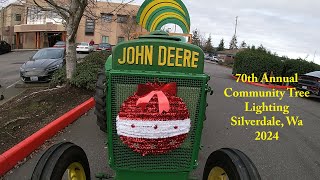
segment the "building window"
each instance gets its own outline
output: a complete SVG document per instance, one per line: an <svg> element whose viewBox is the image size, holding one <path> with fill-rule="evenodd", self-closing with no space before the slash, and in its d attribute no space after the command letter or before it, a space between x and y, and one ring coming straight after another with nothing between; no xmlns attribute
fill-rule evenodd
<svg viewBox="0 0 320 180"><path fill-rule="evenodd" d="M109 36L102 36L102 43L109 43Z"/></svg>
<svg viewBox="0 0 320 180"><path fill-rule="evenodd" d="M123 40L124 42L124 37L118 37L118 43L122 42Z"/></svg>
<svg viewBox="0 0 320 180"><path fill-rule="evenodd" d="M21 14L15 14L15 21L21 21Z"/></svg>
<svg viewBox="0 0 320 180"><path fill-rule="evenodd" d="M101 13L101 18L103 22L108 22L108 23L112 22L113 14Z"/></svg>
<svg viewBox="0 0 320 180"><path fill-rule="evenodd" d="M93 19L88 19L90 18L86 19L85 34L86 35L94 35L95 24L95 20Z"/></svg>
<svg viewBox="0 0 320 180"><path fill-rule="evenodd" d="M127 22L128 16L126 15L117 15L117 22L119 23L123 23Z"/></svg>

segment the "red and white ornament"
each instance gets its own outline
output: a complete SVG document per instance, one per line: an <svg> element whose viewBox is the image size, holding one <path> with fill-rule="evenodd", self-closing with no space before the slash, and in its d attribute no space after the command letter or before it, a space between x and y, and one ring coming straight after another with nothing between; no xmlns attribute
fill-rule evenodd
<svg viewBox="0 0 320 180"><path fill-rule="evenodd" d="M138 90L134 95L129 97L122 105L116 120L117 133L123 142L134 151L139 153L144 156L150 154L163 154L179 147L187 137L188 133L189 133L191 124L188 110L185 104L180 97L176 97L176 83L169 83L167 84L159 83L138 84Z"/></svg>

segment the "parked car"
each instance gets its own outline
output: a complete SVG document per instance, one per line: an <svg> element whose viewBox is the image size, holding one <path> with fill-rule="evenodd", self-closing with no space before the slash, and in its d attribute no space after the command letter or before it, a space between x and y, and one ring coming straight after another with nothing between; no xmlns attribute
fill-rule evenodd
<svg viewBox="0 0 320 180"><path fill-rule="evenodd" d="M11 47L10 44L9 44L5 41L0 41L0 54L2 54L7 53L11 51Z"/></svg>
<svg viewBox="0 0 320 180"><path fill-rule="evenodd" d="M212 61L217 62L219 62L219 58L218 60L217 56L213 56Z"/></svg>
<svg viewBox="0 0 320 180"><path fill-rule="evenodd" d="M310 91L313 94L320 96L320 71L316 71L312 72L302 75L299 76L298 83L295 85L297 89L306 91Z"/></svg>
<svg viewBox="0 0 320 180"><path fill-rule="evenodd" d="M23 82L46 82L50 81L53 73L54 72L59 69L62 68L65 62L65 49L63 48L43 48L45 49L40 49L39 51L20 67L20 76Z"/></svg>
<svg viewBox="0 0 320 180"><path fill-rule="evenodd" d="M97 48L96 50L99 51L103 50L110 51L112 50L112 46L108 43L100 43Z"/></svg>
<svg viewBox="0 0 320 180"><path fill-rule="evenodd" d="M219 62L218 58L217 57L217 56L212 55L214 54L205 54L205 60L214 61L215 62Z"/></svg>
<svg viewBox="0 0 320 180"><path fill-rule="evenodd" d="M56 42L56 43L53 47L61 48L65 48L66 46L66 42L62 41L60 41Z"/></svg>
<svg viewBox="0 0 320 180"><path fill-rule="evenodd" d="M76 50L77 53L84 52L89 53L94 51L94 47L92 45L88 45L90 44L86 42L82 42L78 44Z"/></svg>

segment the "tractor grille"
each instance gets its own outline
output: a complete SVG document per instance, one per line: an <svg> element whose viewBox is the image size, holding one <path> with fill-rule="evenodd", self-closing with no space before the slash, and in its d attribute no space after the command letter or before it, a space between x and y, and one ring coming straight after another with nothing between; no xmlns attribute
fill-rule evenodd
<svg viewBox="0 0 320 180"><path fill-rule="evenodd" d="M168 153L161 155L153 155L141 156L140 154L133 151L124 144L122 142L118 136L116 130L116 118L122 104L127 98L136 92L138 84L143 84L149 82L153 82L155 79L149 76L138 76L134 77L125 75L111 74L111 89L112 127L112 151L111 155L113 159L110 164L116 169L123 169L141 171L184 171L192 169L194 164L192 157L196 148L199 149L199 145L195 143L201 139L196 136L201 127L201 123L199 118L200 102L202 89L205 83L205 78L199 79L198 80L194 79L184 79L176 77L172 78L157 76L157 79L161 82L176 82L178 90L177 96L183 99L187 106L190 114L191 124L191 128L187 138L180 147Z"/></svg>

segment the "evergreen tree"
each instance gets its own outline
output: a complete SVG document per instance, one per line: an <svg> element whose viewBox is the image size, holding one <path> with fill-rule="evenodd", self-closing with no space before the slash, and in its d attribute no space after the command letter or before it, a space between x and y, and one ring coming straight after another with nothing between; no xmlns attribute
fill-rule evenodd
<svg viewBox="0 0 320 180"><path fill-rule="evenodd" d="M217 49L217 51L223 51L224 49L224 39L221 39L221 40Z"/></svg>
<svg viewBox="0 0 320 180"><path fill-rule="evenodd" d="M192 44L196 45L200 47L201 47L201 43L199 31L198 29L195 29L192 34L193 34L192 37Z"/></svg>
<svg viewBox="0 0 320 180"><path fill-rule="evenodd" d="M229 49L238 49L237 44L237 38L235 34L232 38L232 40L230 42Z"/></svg>
<svg viewBox="0 0 320 180"><path fill-rule="evenodd" d="M239 47L243 48L247 48L247 45L245 41L242 41L241 46Z"/></svg>
<svg viewBox="0 0 320 180"><path fill-rule="evenodd" d="M261 43L260 45L257 49L257 50L265 52L267 52L267 50ZM271 55L271 52L270 53Z"/></svg>
<svg viewBox="0 0 320 180"><path fill-rule="evenodd" d="M214 53L214 47L212 45L212 41L211 34L210 34L206 42L205 43L203 48L204 52L209 53Z"/></svg>

